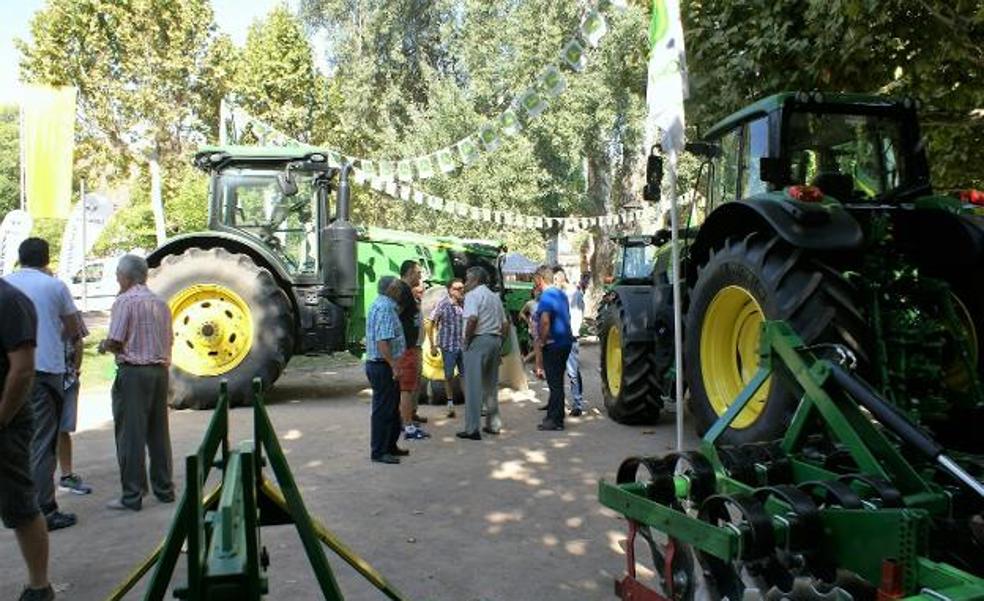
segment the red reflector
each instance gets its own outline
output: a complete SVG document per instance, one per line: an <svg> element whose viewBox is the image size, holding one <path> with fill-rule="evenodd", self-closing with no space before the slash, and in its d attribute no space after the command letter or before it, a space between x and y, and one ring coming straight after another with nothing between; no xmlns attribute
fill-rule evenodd
<svg viewBox="0 0 984 601"><path fill-rule="evenodd" d="M820 202L823 198L823 193L821 189L815 186L789 186L786 191L789 197L800 202Z"/></svg>
<svg viewBox="0 0 984 601"><path fill-rule="evenodd" d="M893 601L904 597L903 580L903 572L902 565L896 561L891 559L886 559L882 561L881 572L881 580L877 594L877 601Z"/></svg>
<svg viewBox="0 0 984 601"><path fill-rule="evenodd" d="M967 190L960 191L960 200L975 205L984 206L984 192L974 189Z"/></svg>

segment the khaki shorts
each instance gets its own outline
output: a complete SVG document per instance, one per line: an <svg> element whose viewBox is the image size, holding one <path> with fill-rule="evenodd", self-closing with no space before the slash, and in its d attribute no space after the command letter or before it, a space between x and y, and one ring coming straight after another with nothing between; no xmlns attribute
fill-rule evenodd
<svg viewBox="0 0 984 601"><path fill-rule="evenodd" d="M401 392L412 392L416 390L418 384L420 369L420 347L412 347L407 349L397 362L399 369L399 386Z"/></svg>

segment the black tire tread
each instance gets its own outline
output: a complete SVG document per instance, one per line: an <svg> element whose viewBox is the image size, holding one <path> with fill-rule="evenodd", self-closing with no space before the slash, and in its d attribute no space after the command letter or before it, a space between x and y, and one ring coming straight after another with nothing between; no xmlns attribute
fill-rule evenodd
<svg viewBox="0 0 984 601"><path fill-rule="evenodd" d="M723 272L723 265L740 265L754 274L765 290L770 291L771 299L757 299L766 314L766 319L787 321L807 344L826 342L843 344L855 353L863 368L868 356L864 351L866 324L854 300L857 294L845 277L800 249L792 247L775 236L756 232L741 239L727 239L717 248L712 250L698 270L698 276L690 295L691 302L686 316L685 367L686 380L690 391L690 404L699 433L704 433L717 418L704 393L699 356L701 325L706 304L720 288L706 289L716 285L713 278ZM722 436L721 442L738 444L779 438L787 426L798 401L797 396L787 391L774 377L767 407L758 422L742 430L730 429Z"/></svg>
<svg viewBox="0 0 984 601"><path fill-rule="evenodd" d="M625 321L624 309L620 303L614 302L603 307L599 312L599 342L601 347L600 364L602 394L609 417L618 423L627 424L652 424L658 421L662 405L659 395L658 376L652 366L653 345L644 343L627 343L625 336ZM616 318L623 335L622 357L623 361L622 373L623 377L622 387L618 397L612 397L608 384L606 368L607 333Z"/></svg>
<svg viewBox="0 0 984 601"><path fill-rule="evenodd" d="M254 316L254 342L249 354L236 368L220 376L197 377L171 366L171 405L176 408L205 409L214 408L217 398L219 382L226 379L232 405L249 405L253 399L252 380L255 376L262 379L264 390L268 390L283 372L294 346L293 316L289 300L269 270L259 266L247 255L232 252L220 247L204 249L193 247L181 253L164 257L159 266L150 271L147 283L167 301L170 294L191 284L213 282L228 285L234 281L233 288L249 306Z"/></svg>

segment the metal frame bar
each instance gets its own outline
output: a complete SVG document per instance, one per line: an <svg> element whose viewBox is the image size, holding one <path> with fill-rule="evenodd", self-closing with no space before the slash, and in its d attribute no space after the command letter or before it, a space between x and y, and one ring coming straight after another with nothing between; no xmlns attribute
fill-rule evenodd
<svg viewBox="0 0 984 601"><path fill-rule="evenodd" d="M308 513L264 404L261 380L254 381L254 441L242 443L236 451L230 451L228 420L229 401L226 383L221 383L217 405L202 442L196 452L186 458L187 485L175 510L175 515L165 539L108 597L109 601L119 601L153 568L153 573L144 596L145 601L164 601L183 545L187 545L188 585L174 590L174 596L192 601L209 601L214 598L260 599L268 590L259 543L261 526L292 523L298 532L324 598L328 601L344 601L343 596L321 545L325 544L392 601L407 601L405 597L363 558L349 548L331 531ZM202 489L213 466L223 470L223 484L203 498ZM226 570L230 562L223 554L245 551L240 569ZM264 450L280 489L263 475ZM245 581L245 586L236 589L227 585ZM210 541L206 523L213 523Z"/></svg>

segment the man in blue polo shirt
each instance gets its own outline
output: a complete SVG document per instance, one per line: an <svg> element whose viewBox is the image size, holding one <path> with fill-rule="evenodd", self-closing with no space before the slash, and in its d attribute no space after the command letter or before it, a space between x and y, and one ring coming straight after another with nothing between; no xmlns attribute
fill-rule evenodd
<svg viewBox="0 0 984 601"><path fill-rule="evenodd" d="M574 340L571 328L569 303L565 293L553 285L553 271L549 266L543 265L538 268L534 278L535 290L541 292L534 318L537 324L537 336L534 342L536 361L536 376L541 379L545 378L549 388L549 397L547 405L547 415L537 429L551 431L564 429L564 376L567 362Z"/></svg>

